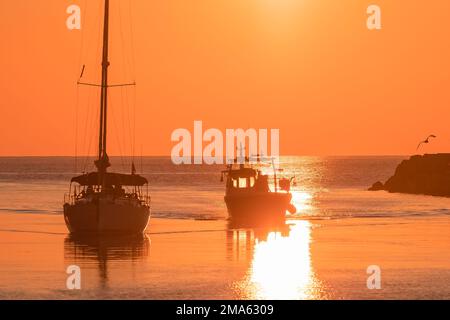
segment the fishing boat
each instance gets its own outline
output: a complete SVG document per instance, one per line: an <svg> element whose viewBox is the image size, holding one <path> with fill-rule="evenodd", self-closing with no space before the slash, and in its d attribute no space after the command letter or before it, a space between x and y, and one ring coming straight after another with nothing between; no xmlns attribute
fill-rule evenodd
<svg viewBox="0 0 450 320"><path fill-rule="evenodd" d="M241 154L240 158L235 158L233 163L227 165L227 169L222 172L222 181L226 178L226 190L224 198L232 225L248 226L255 225L264 225L276 223L284 223L286 216L286 212L293 213L297 212L295 206L291 203L292 197L290 190L293 178L281 178L277 177L277 169L273 158L271 159L273 171L273 191L270 187L269 182L269 175L263 174L261 169L253 166L250 162L248 157ZM261 163L262 156L256 155L256 163Z"/></svg>
<svg viewBox="0 0 450 320"><path fill-rule="evenodd" d="M134 234L142 233L147 227L150 217L150 198L148 194L148 183L147 179L137 174L133 162L130 174L108 172L108 168L111 166L107 152L107 132L108 88L115 87L108 84L109 50L109 13L110 5L109 0L105 0L104 7L103 40L102 68L101 73L101 84L98 85L78 82L79 85L98 86L101 92L99 127L98 157L95 163L96 171L87 173L71 178L69 194L65 196L63 209L65 222L71 233L111 233Z"/></svg>

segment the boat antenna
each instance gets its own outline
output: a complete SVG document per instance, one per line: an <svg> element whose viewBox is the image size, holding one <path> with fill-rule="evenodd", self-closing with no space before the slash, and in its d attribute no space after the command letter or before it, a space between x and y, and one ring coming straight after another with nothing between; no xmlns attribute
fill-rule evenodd
<svg viewBox="0 0 450 320"><path fill-rule="evenodd" d="M274 180L274 184L275 192L277 192L278 186L277 180L277 176L276 172L277 170L275 166L275 157L271 157L272 166L273 170Z"/></svg>
<svg viewBox="0 0 450 320"><path fill-rule="evenodd" d="M81 79L83 76L85 69L85 65L83 64L79 79Z"/></svg>

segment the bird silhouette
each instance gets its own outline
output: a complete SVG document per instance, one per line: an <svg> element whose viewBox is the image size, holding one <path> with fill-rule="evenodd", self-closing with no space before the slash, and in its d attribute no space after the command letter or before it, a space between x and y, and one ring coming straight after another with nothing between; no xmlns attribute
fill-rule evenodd
<svg viewBox="0 0 450 320"><path fill-rule="evenodd" d="M429 143L431 138L436 138L436 135L432 135L434 134L430 135L424 140L419 143L416 150L418 150L422 144L427 144Z"/></svg>

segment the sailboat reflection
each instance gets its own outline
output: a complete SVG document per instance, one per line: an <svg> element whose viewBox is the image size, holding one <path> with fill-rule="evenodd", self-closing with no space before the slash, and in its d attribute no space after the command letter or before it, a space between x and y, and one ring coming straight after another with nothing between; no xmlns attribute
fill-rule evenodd
<svg viewBox="0 0 450 320"><path fill-rule="evenodd" d="M139 235L134 235L94 236L78 236L71 234L64 240L64 257L67 263L88 266L93 262L97 264L99 273L100 283L102 287L106 287L108 283L108 263L118 263L129 262L132 264L136 261L144 260L149 256L150 246L150 240L147 235L143 234Z"/></svg>
<svg viewBox="0 0 450 320"><path fill-rule="evenodd" d="M277 228L262 230L235 230L228 232L234 259L248 259L250 263L247 273L243 280L235 284L236 291L240 299L316 299L321 297L322 286L316 277L312 268L310 252L311 230L311 222L300 220L290 220L284 229Z"/></svg>

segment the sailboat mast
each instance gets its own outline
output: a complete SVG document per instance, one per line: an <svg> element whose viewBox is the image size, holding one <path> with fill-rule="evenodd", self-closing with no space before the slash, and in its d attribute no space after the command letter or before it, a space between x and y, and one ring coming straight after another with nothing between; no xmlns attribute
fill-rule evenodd
<svg viewBox="0 0 450 320"><path fill-rule="evenodd" d="M101 167L97 168L101 171L104 171L108 165L107 160L106 146L107 128L107 112L108 90L108 68L110 64L108 60L109 48L109 0L105 0L104 17L103 40L102 70L101 94L100 111L99 146L98 157L99 155L99 163L101 163Z"/></svg>

